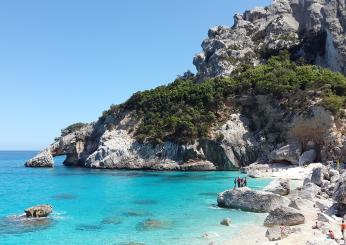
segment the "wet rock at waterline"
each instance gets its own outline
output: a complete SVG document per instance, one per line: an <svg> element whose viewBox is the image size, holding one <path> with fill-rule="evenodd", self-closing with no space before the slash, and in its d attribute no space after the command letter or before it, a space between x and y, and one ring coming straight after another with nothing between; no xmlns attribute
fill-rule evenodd
<svg viewBox="0 0 346 245"><path fill-rule="evenodd" d="M46 217L50 214L51 214L53 210L52 206L48 205L37 205L39 206L35 206L25 209L24 211L26 215L26 217L33 218L37 218Z"/></svg>
<svg viewBox="0 0 346 245"><path fill-rule="evenodd" d="M49 149L46 149L42 151L33 158L27 161L25 164L26 167L52 167L54 166L54 162L53 157Z"/></svg>

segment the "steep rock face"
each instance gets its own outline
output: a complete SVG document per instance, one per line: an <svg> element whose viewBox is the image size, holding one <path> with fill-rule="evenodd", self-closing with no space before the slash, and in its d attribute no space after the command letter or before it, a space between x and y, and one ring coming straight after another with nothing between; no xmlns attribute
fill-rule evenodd
<svg viewBox="0 0 346 245"><path fill-rule="evenodd" d="M335 71L339 71L346 74L346 68L345 64L346 56L346 39L345 35L346 27L346 19L345 2L342 0L333 0L329 1L323 0L275 0L272 5L253 9L242 14L235 15L233 27L218 26L210 29L208 33L208 37L202 44L203 51L195 56L194 63L202 80L208 77L225 76L229 75L243 64L257 65L267 59L270 55L275 54L280 50L287 49L291 51L293 59L304 58L307 62L327 67Z"/></svg>
<svg viewBox="0 0 346 245"><path fill-rule="evenodd" d="M121 118L115 123L113 128L108 129L104 124L97 127L104 127L105 130L95 129L100 132L93 140L87 143L92 146L87 148L92 150L89 155L85 154L85 159L84 164L86 167L97 168L127 169L143 169L166 170L186 170L200 167L201 170L215 170L215 166L206 160L202 152L198 150L196 145L181 145L171 142L165 142L162 144L142 143L137 141L133 134L133 129L137 125L132 114L130 113ZM188 165L182 165L191 159L196 161L193 165L191 161ZM204 159L204 163L200 162Z"/></svg>
<svg viewBox="0 0 346 245"><path fill-rule="evenodd" d="M63 137L60 137L57 141L50 145L50 151L53 156L66 155L66 158L64 162L65 165L82 165L80 160L85 149L87 140L90 136L93 131L94 126L91 124L84 127L79 130L69 134Z"/></svg>
<svg viewBox="0 0 346 245"><path fill-rule="evenodd" d="M136 116L130 112L118 116L117 119L111 118L91 124L60 138L49 147L45 156L52 155L44 160L49 160L49 166L53 166L52 156L67 155L64 165L75 166L82 166L92 168L129 169L174 170L228 170L238 168L252 163L256 161L266 162L266 155L278 161L286 160L296 164L301 152L299 144L304 144L304 140L311 139L323 145L323 156L328 159L333 158L333 149L343 146L337 143L340 137L332 116L323 109L313 108L308 116L292 115L275 110L270 107L266 113L265 120L267 129L259 131L251 129L251 125L256 125L260 119L250 113L246 115L239 113L230 114L224 122L211 130L211 137L198 139L194 144L179 144L167 141L161 144L143 143L136 140L134 133L138 123ZM292 132L290 138L299 143L298 153L295 150L292 158L290 151L281 150L270 153L277 143L278 134L285 136L287 132ZM42 162L42 154L26 162L28 167L39 166ZM266 99L255 99L264 106L269 104ZM291 123L285 123L290 117L297 118ZM270 125L275 125L277 131L273 131ZM288 115L287 119L283 117L279 118L278 115ZM110 128L109 120L113 120ZM321 130L318 125L323 125ZM222 138L218 139L221 134Z"/></svg>

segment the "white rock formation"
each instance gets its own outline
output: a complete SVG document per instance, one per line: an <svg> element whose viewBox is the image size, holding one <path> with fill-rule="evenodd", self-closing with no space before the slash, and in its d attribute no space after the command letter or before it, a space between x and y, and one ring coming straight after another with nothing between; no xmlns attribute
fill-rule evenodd
<svg viewBox="0 0 346 245"><path fill-rule="evenodd" d="M26 167L52 167L54 166L54 162L53 157L49 149L45 149L39 153L33 158L27 161L25 164Z"/></svg>
<svg viewBox="0 0 346 245"><path fill-rule="evenodd" d="M333 70L346 73L346 67L345 63L346 55L346 36L344 35L346 28L346 3L342 0L333 0L329 1L319 0L312 1L294 0L276 0L270 6L263 8L256 8L234 16L234 23L233 27L217 26L210 29L208 33L208 37L202 44L203 52L196 55L193 62L198 70L198 75L202 78L230 75L236 68L243 64L257 65L271 55L276 53L280 50L287 49L291 50L294 58L304 57L306 61L331 68Z"/></svg>

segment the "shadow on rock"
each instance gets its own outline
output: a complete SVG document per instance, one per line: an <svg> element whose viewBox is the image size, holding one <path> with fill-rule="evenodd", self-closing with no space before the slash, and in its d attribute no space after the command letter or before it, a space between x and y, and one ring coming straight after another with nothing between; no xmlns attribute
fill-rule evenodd
<svg viewBox="0 0 346 245"><path fill-rule="evenodd" d="M24 233L33 232L40 230L46 229L52 227L55 223L55 221L51 218L28 218L24 215L20 215L22 216L11 216L0 218L0 235L13 234L20 234Z"/></svg>
<svg viewBox="0 0 346 245"><path fill-rule="evenodd" d="M167 229L171 227L172 225L172 223L168 221L158 220L152 219L148 219L144 221L139 223L138 224L136 228L139 231L158 230L156 229Z"/></svg>

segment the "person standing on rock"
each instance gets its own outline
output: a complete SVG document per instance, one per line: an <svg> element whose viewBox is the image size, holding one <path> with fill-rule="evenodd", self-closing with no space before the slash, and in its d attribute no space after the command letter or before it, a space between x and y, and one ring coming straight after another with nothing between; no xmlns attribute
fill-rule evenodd
<svg viewBox="0 0 346 245"><path fill-rule="evenodd" d="M241 186L241 180L239 176L237 179L238 188L242 187Z"/></svg>
<svg viewBox="0 0 346 245"><path fill-rule="evenodd" d="M236 189L237 185L237 178L235 178L234 181L234 189Z"/></svg>
<svg viewBox="0 0 346 245"><path fill-rule="evenodd" d="M346 235L345 237L346 233L345 235L346 231L346 225L344 220L342 220L341 228L341 232L344 240L344 244L346 244Z"/></svg>
<svg viewBox="0 0 346 245"><path fill-rule="evenodd" d="M247 187L247 178L245 176L244 181L244 186Z"/></svg>

